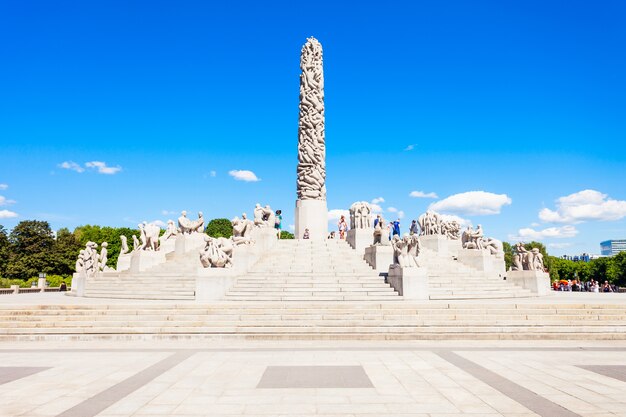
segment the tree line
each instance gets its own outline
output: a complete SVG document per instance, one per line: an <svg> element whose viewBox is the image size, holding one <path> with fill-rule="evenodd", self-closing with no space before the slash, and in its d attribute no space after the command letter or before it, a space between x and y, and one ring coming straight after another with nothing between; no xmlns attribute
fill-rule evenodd
<svg viewBox="0 0 626 417"><path fill-rule="evenodd" d="M99 244L106 241L108 245L108 258L107 265L112 268L116 267L118 257L121 250L121 241L120 236L124 235L132 242L132 235L140 236L138 228L100 226L96 225L85 225L77 227L72 231L67 228L61 228L55 234L47 221L25 220L17 224L10 232L0 224L0 278L29 282L41 273L45 273L56 282L70 277L75 270L76 259L80 250L84 248L87 242L92 241ZM223 218L210 220L204 232L213 237L224 237L229 238L232 234L232 226L230 220ZM281 238L293 238L292 234L283 231ZM3 286L17 282L5 281Z"/></svg>

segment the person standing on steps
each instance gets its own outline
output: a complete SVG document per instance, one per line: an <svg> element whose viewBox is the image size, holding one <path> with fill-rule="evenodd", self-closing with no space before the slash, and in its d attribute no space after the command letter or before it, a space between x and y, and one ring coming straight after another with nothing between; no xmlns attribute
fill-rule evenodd
<svg viewBox="0 0 626 417"><path fill-rule="evenodd" d="M341 239L345 239L345 233L347 229L347 225L344 214L343 216L342 214L341 217L338 223L339 237Z"/></svg>
<svg viewBox="0 0 626 417"><path fill-rule="evenodd" d="M282 212L280 209L275 211L275 228L277 231L277 238L281 240L282 226Z"/></svg>

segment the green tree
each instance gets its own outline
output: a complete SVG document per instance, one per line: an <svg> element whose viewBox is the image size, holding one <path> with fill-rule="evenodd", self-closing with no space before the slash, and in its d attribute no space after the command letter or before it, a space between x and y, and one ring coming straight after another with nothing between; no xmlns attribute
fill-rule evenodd
<svg viewBox="0 0 626 417"><path fill-rule="evenodd" d="M605 257L594 259L589 262L589 279L593 279L597 281L602 282L609 278L609 271L611 260L611 258Z"/></svg>
<svg viewBox="0 0 626 417"><path fill-rule="evenodd" d="M505 262L505 269L508 271L511 267L513 262L513 258L514 252L512 247L510 243L506 242L503 242L503 247Z"/></svg>
<svg viewBox="0 0 626 417"><path fill-rule="evenodd" d="M67 228L62 228L57 231L56 240L53 251L53 270L56 275L68 276L75 272L75 265L78 254L82 246L74 234L70 232Z"/></svg>
<svg viewBox="0 0 626 417"><path fill-rule="evenodd" d="M232 226L231 221L225 218L219 218L215 219L212 219L208 224L206 228L205 233L214 238L221 237L230 238L232 235Z"/></svg>
<svg viewBox="0 0 626 417"><path fill-rule="evenodd" d="M0 224L0 277L5 276L7 267L9 263L11 251L10 245L7 232L5 228Z"/></svg>
<svg viewBox="0 0 626 417"><path fill-rule="evenodd" d="M295 238L294 234L291 233L287 231L281 231L280 239L293 239Z"/></svg>
<svg viewBox="0 0 626 417"><path fill-rule="evenodd" d="M610 282L617 285L622 286L626 286L626 250L615 255L610 258L607 277Z"/></svg>
<svg viewBox="0 0 626 417"><path fill-rule="evenodd" d="M49 223L44 221L27 220L19 223L11 232L9 236L9 241L11 250L11 254L6 274L8 277L26 279L37 276L39 272L54 273L53 250L55 241Z"/></svg>
<svg viewBox="0 0 626 417"><path fill-rule="evenodd" d="M107 265L113 268L116 267L118 257L121 250L121 240L120 236L123 235L127 237L129 245L132 245L132 235L137 235L139 238L139 230L125 227L120 228L110 227L104 227L93 225L78 226L74 231L74 235L79 242L81 247L84 247L87 242L92 241L99 245L103 242L108 242L108 258Z"/></svg>

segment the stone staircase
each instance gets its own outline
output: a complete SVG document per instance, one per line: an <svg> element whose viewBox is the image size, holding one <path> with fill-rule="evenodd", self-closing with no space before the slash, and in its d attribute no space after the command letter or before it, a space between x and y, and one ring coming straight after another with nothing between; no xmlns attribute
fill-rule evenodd
<svg viewBox="0 0 626 417"><path fill-rule="evenodd" d="M153 267L145 271L131 274L130 271L114 272L107 272L95 277L88 278L85 289L85 297L102 298L137 299L172 300L194 300L197 269L200 265L199 258L197 251L191 251L177 258L173 252L167 253L165 263Z"/></svg>
<svg viewBox="0 0 626 417"><path fill-rule="evenodd" d="M147 303L95 305L24 305L20 306L0 305L0 340L95 340L102 339L125 340L160 340L229 338L295 340L431 340L516 339L537 340L541 339L626 340L626 304L599 300L597 303L509 303L502 301L497 303L469 302L442 303L431 301L426 303L390 302L302 302L297 304L280 302L225 302L208 305L193 303Z"/></svg>
<svg viewBox="0 0 626 417"><path fill-rule="evenodd" d="M317 241L309 240L281 240L255 264L250 271L238 278L235 284L226 294L225 300L232 301L391 301L402 299L394 289L384 282L384 278L380 276L362 260L358 256L344 241L336 240Z"/></svg>
<svg viewBox="0 0 626 417"><path fill-rule="evenodd" d="M426 248L421 248L419 258L420 265L428 268L429 282L429 299L435 300L474 299L505 298L532 297L532 292L511 283L498 276L491 276L459 262L451 256L443 257L434 251Z"/></svg>

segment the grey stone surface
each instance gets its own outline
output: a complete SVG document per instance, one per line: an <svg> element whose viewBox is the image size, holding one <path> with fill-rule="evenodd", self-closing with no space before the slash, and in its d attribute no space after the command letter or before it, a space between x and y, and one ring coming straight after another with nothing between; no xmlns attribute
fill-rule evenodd
<svg viewBox="0 0 626 417"><path fill-rule="evenodd" d="M21 367L23 366L15 367L0 367L0 385L19 379L50 369L49 367Z"/></svg>
<svg viewBox="0 0 626 417"><path fill-rule="evenodd" d="M362 366L270 366L265 370L257 388L373 388L373 385Z"/></svg>
<svg viewBox="0 0 626 417"><path fill-rule="evenodd" d="M626 365L580 365L577 367L587 370L625 382L626 382Z"/></svg>

